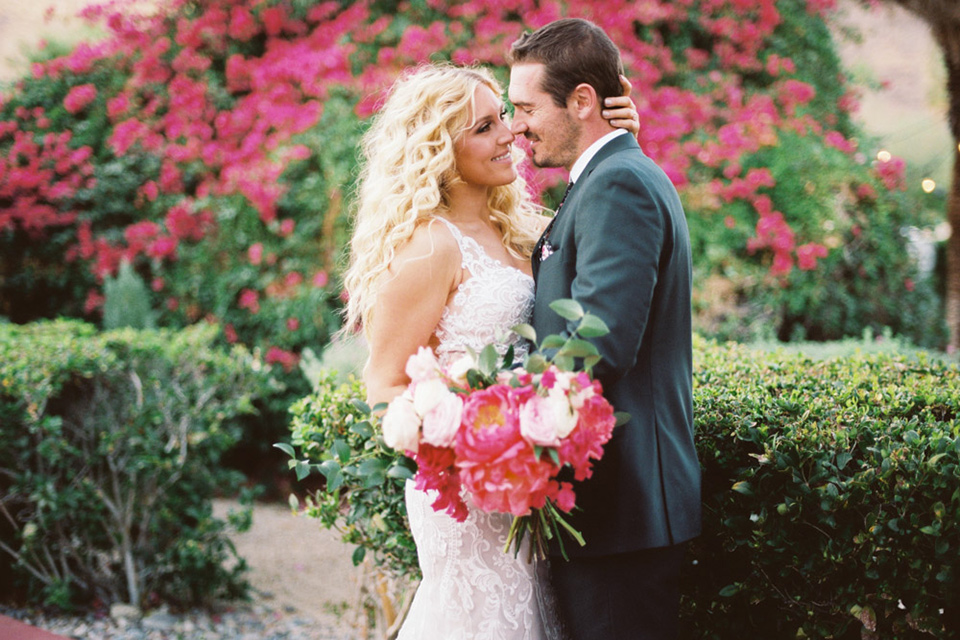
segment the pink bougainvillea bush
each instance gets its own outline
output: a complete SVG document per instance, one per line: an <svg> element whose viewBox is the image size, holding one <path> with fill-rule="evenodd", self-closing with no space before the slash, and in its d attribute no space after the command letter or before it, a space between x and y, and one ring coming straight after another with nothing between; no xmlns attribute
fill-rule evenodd
<svg viewBox="0 0 960 640"><path fill-rule="evenodd" d="M620 45L641 116L641 146L670 174L685 201L696 251L698 328L715 335L746 338L772 334L826 338L856 334L872 324L915 335L935 335L923 321L937 300L928 286L915 283L900 227L916 223L916 207L904 206L902 161L875 162L871 143L850 123L857 96L842 74L825 21L834 4L831 0L745 2L741 0L556 1L508 0L312 2L305 0L168 0L154 15L137 15L119 2L86 10L85 17L104 26L105 38L33 64L32 72L4 94L0 109L0 313L16 321L61 314L97 318L104 301L103 284L129 260L150 288L161 325L217 322L225 341L250 343L277 370L294 371L303 347L321 348L338 324L337 264L348 225L359 135L383 92L401 69L428 59L492 65L505 81L504 52L521 32L565 15L595 20ZM528 169L545 204L554 203L561 175Z"/></svg>

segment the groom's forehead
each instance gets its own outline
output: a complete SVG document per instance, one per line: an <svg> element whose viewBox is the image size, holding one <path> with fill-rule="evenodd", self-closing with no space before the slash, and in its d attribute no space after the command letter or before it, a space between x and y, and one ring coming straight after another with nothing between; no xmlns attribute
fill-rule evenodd
<svg viewBox="0 0 960 640"><path fill-rule="evenodd" d="M508 94L509 100L516 106L532 103L539 95L543 93L541 79L544 69L542 64L521 64L511 67Z"/></svg>

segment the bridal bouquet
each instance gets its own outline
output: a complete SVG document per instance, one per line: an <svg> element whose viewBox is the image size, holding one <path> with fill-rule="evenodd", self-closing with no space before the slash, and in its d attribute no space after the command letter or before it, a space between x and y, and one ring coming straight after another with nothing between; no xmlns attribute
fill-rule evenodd
<svg viewBox="0 0 960 640"><path fill-rule="evenodd" d="M412 457L418 466L414 479L418 489L438 492L432 508L446 512L461 522L468 516L463 492L482 511L514 514L505 551L513 544L516 555L526 534L532 535L531 553L545 557L548 540L556 537L562 553L566 556L560 533L563 529L582 546L583 538L562 516L574 509L576 497L571 483L557 479L563 467L570 466L577 481L591 477L593 461L599 459L616 423L623 419L602 396L600 383L591 379L589 371L600 358L594 346L582 338L603 335L609 331L603 322L571 300L558 300L550 306L563 317L580 323L571 337L548 336L520 367L514 367L512 347L503 356L490 344L478 354L470 353L448 367L441 367L431 350L423 347L407 361L406 372L412 383L389 404L381 422L385 444ZM537 345L535 333L530 325L519 325L512 330Z"/></svg>

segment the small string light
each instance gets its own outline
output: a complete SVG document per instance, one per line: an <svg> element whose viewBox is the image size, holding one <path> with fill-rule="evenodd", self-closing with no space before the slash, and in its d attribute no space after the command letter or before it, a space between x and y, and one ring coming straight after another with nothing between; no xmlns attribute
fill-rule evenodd
<svg viewBox="0 0 960 640"><path fill-rule="evenodd" d="M887 162L891 160L892 156L889 151L885 150L880 150L877 154L877 159L882 162Z"/></svg>
<svg viewBox="0 0 960 640"><path fill-rule="evenodd" d="M934 180L930 178L926 178L922 180L921 185L922 188L925 193L931 193L936 189L936 184Z"/></svg>

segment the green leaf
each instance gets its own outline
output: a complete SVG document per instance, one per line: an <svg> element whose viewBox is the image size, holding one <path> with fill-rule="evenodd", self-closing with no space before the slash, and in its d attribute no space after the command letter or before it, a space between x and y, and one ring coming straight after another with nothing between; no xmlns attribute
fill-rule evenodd
<svg viewBox="0 0 960 640"><path fill-rule="evenodd" d="M558 451L555 448L551 447L546 449L549 456L554 464L559 467L561 463Z"/></svg>
<svg viewBox="0 0 960 640"><path fill-rule="evenodd" d="M740 586L736 584L726 585L718 594L722 597L729 597L734 595L740 591Z"/></svg>
<svg viewBox="0 0 960 640"><path fill-rule="evenodd" d="M292 458L296 456L294 448L290 445L286 443L276 443L272 446L281 450L285 453Z"/></svg>
<svg viewBox="0 0 960 640"><path fill-rule="evenodd" d="M572 339L567 341L566 345L560 350L559 354L563 356L567 356L575 358L582 358L599 355L596 346L587 341L578 339Z"/></svg>
<svg viewBox="0 0 960 640"><path fill-rule="evenodd" d="M365 439L371 438L374 434L374 430L368 421L362 421L352 425L349 431Z"/></svg>
<svg viewBox="0 0 960 640"><path fill-rule="evenodd" d="M749 482L745 481L738 481L732 485L731 489L744 495L753 495L753 491L751 487Z"/></svg>
<svg viewBox="0 0 960 640"><path fill-rule="evenodd" d="M533 374L541 373L546 370L548 363L544 356L539 353L534 353L527 357L524 367L527 371Z"/></svg>
<svg viewBox="0 0 960 640"><path fill-rule="evenodd" d="M581 305L573 299L559 299L550 303L549 307L566 320L580 320L584 315L584 311Z"/></svg>
<svg viewBox="0 0 960 640"><path fill-rule="evenodd" d="M358 468L358 473L361 475L371 475L384 472L388 464L386 461L378 459L370 459L362 462Z"/></svg>
<svg viewBox="0 0 960 640"><path fill-rule="evenodd" d="M572 371L574 368L574 359L566 354L557 354L553 359L553 363L560 369L564 371Z"/></svg>
<svg viewBox="0 0 960 640"><path fill-rule="evenodd" d="M614 416L616 420L615 426L621 426L625 424L630 421L631 415L627 412L615 412Z"/></svg>
<svg viewBox="0 0 960 640"><path fill-rule="evenodd" d="M363 561L365 557L366 551L365 547L360 546L355 549L352 555L352 561L354 566L359 566Z"/></svg>
<svg viewBox="0 0 960 640"><path fill-rule="evenodd" d="M343 439L338 439L334 441L332 448L334 455L338 458L341 463L345 463L350 459L352 451L349 445Z"/></svg>
<svg viewBox="0 0 960 640"><path fill-rule="evenodd" d="M478 367L483 374L488 375L494 374L497 368L497 363L499 359L499 354L494 346L491 344L483 348L479 356L478 363Z"/></svg>
<svg viewBox="0 0 960 640"><path fill-rule="evenodd" d="M585 370L590 370L598 363L603 359L599 354L595 355L588 356L583 359L583 366Z"/></svg>
<svg viewBox="0 0 960 640"><path fill-rule="evenodd" d="M298 481L302 480L307 477L310 473L310 463L306 461L302 460L297 462L295 466L295 470L296 476Z"/></svg>
<svg viewBox="0 0 960 640"><path fill-rule="evenodd" d="M588 312L582 319L576 331L580 336L588 338L593 337L599 337L610 333L610 329L601 318Z"/></svg>
<svg viewBox="0 0 960 640"><path fill-rule="evenodd" d="M415 472L400 464L395 464L389 468L386 474L388 477L398 479L409 479L414 478Z"/></svg>
<svg viewBox="0 0 960 640"><path fill-rule="evenodd" d="M359 399L352 399L351 403L361 414L366 415L370 415L371 411L370 407L363 401Z"/></svg>
<svg viewBox="0 0 960 640"><path fill-rule="evenodd" d="M511 327L512 331L521 337L531 342L536 343L536 330L529 324L523 323Z"/></svg>
<svg viewBox="0 0 960 640"><path fill-rule="evenodd" d="M564 337L556 334L551 334L546 337L540 347L542 349L558 349L563 347L567 341Z"/></svg>

